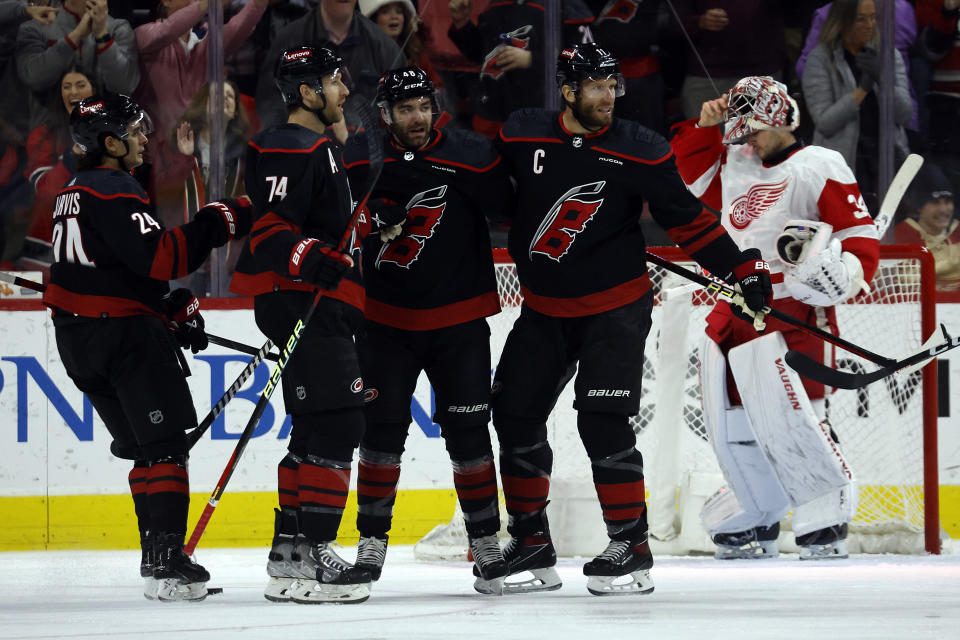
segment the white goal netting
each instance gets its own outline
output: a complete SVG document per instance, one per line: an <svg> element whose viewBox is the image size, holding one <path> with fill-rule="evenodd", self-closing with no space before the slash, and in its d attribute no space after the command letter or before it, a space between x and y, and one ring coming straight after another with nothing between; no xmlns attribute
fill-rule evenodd
<svg viewBox="0 0 960 640"><path fill-rule="evenodd" d="M698 346L713 300L701 288L650 264L656 295L652 329L646 341L640 412L631 419L644 459L651 539L655 553L713 552L714 546L700 523L699 512L704 500L724 483L705 433L698 384ZM935 390L919 371L889 377L858 391L837 390L828 400L828 416L859 484L859 504L849 542L851 552L922 553L932 514L925 511L924 490L925 471L924 424L935 423ZM838 306L838 320L842 337L878 354L897 359L917 352L934 327L932 286L933 274L922 271L920 249L882 247L881 264L867 297ZM548 512L555 544L560 555L593 555L606 546L604 528L591 477L589 461L577 435L572 383L563 393L547 425L555 458ZM496 264L503 312L490 319L493 361L497 360L511 326L519 314L521 295L514 265L507 261ZM446 559L466 556L467 539L459 509L449 524L439 526L414 547L420 559ZM876 366L838 348L836 355L838 368L872 371ZM690 268L696 267L677 250L656 248L655 252ZM781 550L794 549L789 515L782 524Z"/></svg>

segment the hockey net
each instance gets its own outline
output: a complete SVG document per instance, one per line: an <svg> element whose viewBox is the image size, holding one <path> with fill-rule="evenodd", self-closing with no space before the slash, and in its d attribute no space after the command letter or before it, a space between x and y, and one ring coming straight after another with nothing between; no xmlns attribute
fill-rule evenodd
<svg viewBox="0 0 960 640"><path fill-rule="evenodd" d="M653 325L646 342L640 410L631 420L644 460L652 550L662 554L713 553L714 547L700 522L699 511L705 499L725 483L706 435L699 395L698 350L706 319L714 301L709 293L653 264L649 267L655 291ZM936 364L919 371L891 376L857 391L838 390L828 399L828 418L858 481L859 505L847 544L851 552L921 553L939 551L936 455ZM868 295L837 307L841 335L850 342L895 359L916 353L935 329L933 261L921 247L882 246L880 265ZM593 555L605 547L606 537L591 478L589 461L577 434L572 383L564 391L548 423L549 439L555 455L548 512L554 541L560 555ZM522 301L516 270L505 251L495 249L502 313L490 318L492 359L496 362ZM415 555L422 560L465 558L468 541L459 507L450 522L437 527L415 546ZM843 369L873 371L877 366L837 348L836 365ZM692 269L697 267L676 248L652 248L654 253ZM795 550L789 515L782 523L781 551ZM506 518L501 499L501 513L505 530Z"/></svg>

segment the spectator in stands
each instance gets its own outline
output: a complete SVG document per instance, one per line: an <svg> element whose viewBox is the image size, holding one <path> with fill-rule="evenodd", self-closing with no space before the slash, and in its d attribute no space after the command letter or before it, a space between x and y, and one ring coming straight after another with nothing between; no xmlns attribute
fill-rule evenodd
<svg viewBox="0 0 960 640"><path fill-rule="evenodd" d="M941 169L933 163L927 162L915 179L908 193L907 202L910 208L909 217L895 227L894 238L896 244L921 244L926 246L935 257L936 289L943 291L960 291L960 222L954 217L954 199L952 187Z"/></svg>
<svg viewBox="0 0 960 640"><path fill-rule="evenodd" d="M194 215L208 200L211 161L209 104L211 85L206 83L200 90L187 108L173 134L174 140L182 158L188 159L189 172L183 182L183 204L188 219L192 219ZM222 197L235 198L244 194L244 160L247 144L253 132L245 109L238 101L239 92L236 84L229 81L224 83L224 187ZM210 271L209 260L193 274L190 289L196 291L210 291ZM228 242L224 261L228 274L232 274L243 240Z"/></svg>
<svg viewBox="0 0 960 640"><path fill-rule="evenodd" d="M742 77L753 75L766 75L782 80L785 49L783 11L789 0L673 0L683 23L707 69L708 76L695 55L687 55L687 72L682 91L683 109L687 119L699 117L703 102L717 98L727 88L734 86Z"/></svg>
<svg viewBox="0 0 960 640"><path fill-rule="evenodd" d="M52 23L44 25L35 20L24 23L18 30L16 61L19 77L30 91L31 124L38 125L45 116L43 112L48 100L46 93L56 89L59 81L69 68L75 67L105 90L130 95L138 85L140 77L135 39L129 23L111 17L107 10L107 0L64 0L61 8Z"/></svg>
<svg viewBox="0 0 960 640"><path fill-rule="evenodd" d="M876 46L878 40L876 4L873 0L837 0L833 4L824 23L819 43L808 58L802 80L803 91L810 116L815 126L813 144L833 149L841 153L855 174L868 209L875 215L878 207L877 179L879 150L879 105L875 90L877 83L883 81ZM895 51L894 121L896 126L895 143L898 160L902 160L909 151L904 126L911 118L913 111L904 64L899 53Z"/></svg>
<svg viewBox="0 0 960 640"><path fill-rule="evenodd" d="M479 84L479 65L465 57L447 35L451 24L447 0L419 2L419 20L429 28L433 37L429 47L429 53L432 65L444 82L444 91L440 92L438 98L441 107L453 114L457 124L465 128L470 128L473 115L471 99L477 92ZM474 4L470 16L470 21L475 22L486 6L483 2Z"/></svg>
<svg viewBox="0 0 960 640"><path fill-rule="evenodd" d="M434 84L437 91L443 91L443 81L432 65L429 54L429 45L432 39L429 27L419 21L416 10L411 0L359 0L358 6L361 13L382 28L402 49L405 60L393 66L417 66L425 72Z"/></svg>
<svg viewBox="0 0 960 640"><path fill-rule="evenodd" d="M77 169L77 161L82 152L71 138L69 127L69 116L80 101L96 93L96 89L91 79L75 68L69 68L60 80L59 91L45 110L46 118L42 123L31 131L27 141L28 159L27 175L36 192L31 220L21 255L18 261L24 269L44 271L46 276L53 261L51 238L53 223L51 212L58 193Z"/></svg>
<svg viewBox="0 0 960 640"><path fill-rule="evenodd" d="M280 57L281 51L294 46L303 45L328 48L344 60L345 69L344 80L351 93L345 106L347 111L353 102L361 99L371 102L375 97L380 76L388 70L402 64L404 57L396 42L375 23L356 11L356 0L320 0L318 5L301 18L289 24L278 33L263 64L257 88L256 106L263 128L286 121L286 110L274 83L273 66Z"/></svg>
<svg viewBox="0 0 960 640"><path fill-rule="evenodd" d="M941 166L949 178L955 192L960 186L960 160L957 155L960 145L960 34L958 28L958 17L960 13L960 0L917 0L916 15L920 32L915 49L920 57L914 59L914 77L925 117L921 116L921 141L923 146L918 150L930 161L934 161ZM925 78L921 80L920 68L926 71Z"/></svg>
<svg viewBox="0 0 960 640"><path fill-rule="evenodd" d="M487 9L480 14L476 24L471 21L474 0L450 0L449 7L451 23L448 36L467 58L480 65L480 80L479 91L474 97L473 129L491 139L496 136L503 122L512 111L526 107L542 107L545 101L544 70L544 8L542 4L515 0L490 3ZM561 4L563 24L561 42L576 43L586 42L586 33L579 28L594 21L589 8L582 0L563 0Z"/></svg>
<svg viewBox="0 0 960 640"><path fill-rule="evenodd" d="M894 31L895 48L899 51L904 62L907 75L910 76L910 52L917 35L917 24L914 7L908 0L895 0ZM827 15L832 5L832 1L815 11L812 20L803 49L796 63L796 72L798 77L802 77L806 62L810 53L817 45ZM916 97L911 93L914 109L914 117L911 121L910 126L915 129L917 125L916 120Z"/></svg>
<svg viewBox="0 0 960 640"><path fill-rule="evenodd" d="M586 0L594 18L589 27L596 41L601 43L618 59L625 82L626 93L616 101L616 116L635 121L662 134L666 134L664 115L664 81L660 73L660 64L656 55L659 37L658 15L660 10L661 0L642 0L638 2L626 2L612 3L607 0Z"/></svg>
<svg viewBox="0 0 960 640"><path fill-rule="evenodd" d="M133 98L150 114L158 134L147 147L144 161L152 167L149 174L148 189L160 218L169 228L188 222L190 218L183 206L183 179L186 172L165 170L169 167L183 166L182 159L170 137L184 111L197 93L208 81L208 40L197 36L193 27L202 21L207 11L208 0L160 0L157 11L157 20L140 26L135 30L141 65L143 81ZM250 35L267 7L268 0L251 0L241 12L224 25L223 44L225 53L231 53ZM156 167L164 167L164 172L158 171Z"/></svg>

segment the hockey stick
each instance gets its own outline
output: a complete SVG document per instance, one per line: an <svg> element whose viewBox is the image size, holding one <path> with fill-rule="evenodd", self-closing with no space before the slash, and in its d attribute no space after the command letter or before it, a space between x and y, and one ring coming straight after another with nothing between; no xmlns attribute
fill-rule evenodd
<svg viewBox="0 0 960 640"><path fill-rule="evenodd" d="M785 357L787 364L801 375L822 384L842 389L859 389L888 376L902 369L920 364L956 347L960 346L960 336L950 337L947 333L945 327L940 325L945 341L930 348L869 373L855 373L834 369L798 351L788 351Z"/></svg>
<svg viewBox="0 0 960 640"><path fill-rule="evenodd" d="M889 367L895 364L894 360L874 353L819 328L802 321L774 308L766 307L761 312L767 315L829 342L865 359L885 367ZM647 251L646 255L648 260L672 272L682 276L727 299L732 300L740 295L734 288L719 281L707 277L673 263Z"/></svg>
<svg viewBox="0 0 960 640"><path fill-rule="evenodd" d="M924 163L924 158L917 154L909 154L891 182L882 202L877 215L874 221L879 237L883 237L892 221L897 209L909 186Z"/></svg>
<svg viewBox="0 0 960 640"><path fill-rule="evenodd" d="M279 357L268 353L273 346L272 341L268 339L254 357L241 372L237 378L206 416L199 426L190 432L187 436L188 449L192 449L213 423L227 405L233 398L246 381L254 372L263 360L272 356L275 361Z"/></svg>
<svg viewBox="0 0 960 640"><path fill-rule="evenodd" d="M242 455L261 417L302 334L317 308L324 290L318 288L314 292L313 298L303 317L296 322L277 363L273 370L252 414L240 436L235 448L196 525L184 550L185 555L192 555L209 522ZM376 132L376 114L366 102L362 101L357 106L361 118L364 122L366 133L370 168L365 186L365 194L352 213L351 218L337 248L341 252L352 239L358 218L365 206L381 173L384 162L383 150Z"/></svg>
<svg viewBox="0 0 960 640"><path fill-rule="evenodd" d="M260 354L261 351L249 345L226 338L212 334L206 333L208 340L212 343L244 353L256 356ZM2 281L43 293L46 289L46 285L5 272L0 271L0 281ZM276 361L279 357L275 354L269 353L260 358Z"/></svg>

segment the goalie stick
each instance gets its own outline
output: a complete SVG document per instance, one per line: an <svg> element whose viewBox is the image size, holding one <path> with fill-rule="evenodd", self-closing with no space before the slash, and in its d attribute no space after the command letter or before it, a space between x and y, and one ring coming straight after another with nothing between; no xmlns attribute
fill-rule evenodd
<svg viewBox="0 0 960 640"><path fill-rule="evenodd" d="M924 163L924 158L917 154L909 154L905 160L891 182L882 202L874 222L879 236L882 239L892 221L898 207L908 188Z"/></svg>
<svg viewBox="0 0 960 640"><path fill-rule="evenodd" d="M889 367L895 364L894 360L874 353L817 327L808 324L790 315L771 307L764 307L762 313L798 328L883 367ZM647 251L646 256L649 261L699 284L708 290L731 301L741 296L734 288L719 281L704 276Z"/></svg>
<svg viewBox="0 0 960 640"><path fill-rule="evenodd" d="M864 373L857 373L834 369L800 352L789 350L784 358L788 365L803 376L825 385L843 389L859 389L903 369L920 365L947 351L960 346L960 336L950 337L944 326L940 326L945 341L920 352L872 372Z"/></svg>
<svg viewBox="0 0 960 640"><path fill-rule="evenodd" d="M185 555L192 556L204 532L249 441L281 377L282 373L322 297L324 291L318 288L314 292L313 299L303 315L296 323L286 343L251 416L242 432L222 474L215 487L184 549ZM377 114L365 100L360 100L355 106L365 130L368 148L369 166L364 195L355 208L337 248L341 252L352 239L358 218L365 206L379 178L384 162L384 154L377 131Z"/></svg>
<svg viewBox="0 0 960 640"><path fill-rule="evenodd" d="M210 342L243 353L256 356L260 353L260 350L240 342L205 332ZM46 285L5 272L0 271L0 281L4 281L14 285L33 290L41 293L46 290ZM276 361L279 357L275 354L269 353L260 358Z"/></svg>

